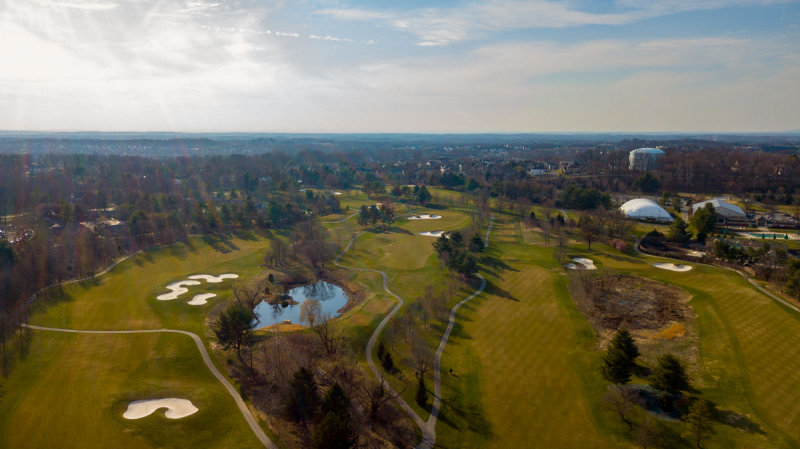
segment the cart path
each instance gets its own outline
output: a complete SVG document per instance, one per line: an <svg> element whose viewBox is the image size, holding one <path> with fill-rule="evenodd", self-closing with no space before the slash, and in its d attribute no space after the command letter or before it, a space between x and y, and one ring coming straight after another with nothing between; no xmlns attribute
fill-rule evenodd
<svg viewBox="0 0 800 449"><path fill-rule="evenodd" d="M132 334L155 333L174 333L186 335L192 338L196 345L200 353L205 364L211 372L220 382L234 400L251 429L257 438L266 448L273 449L279 449L266 435L240 396L238 392L233 386L221 373L213 363L209 354L199 336L191 332L174 329L125 330L81 330L45 327L33 325L23 324L24 327L35 330L59 332L85 334Z"/></svg>
<svg viewBox="0 0 800 449"><path fill-rule="evenodd" d="M386 387L390 394L395 395L397 402L413 420L422 432L422 440L416 449L430 449L434 447L436 439L435 429L441 405L441 357L455 322L457 310L465 303L481 293L485 289L486 281L482 275L477 274L481 281L479 288L469 296L458 303L451 309L448 324L435 355L433 374L434 374L434 400L430 414L427 421L423 420L387 382ZM375 329L366 346L366 358L369 366L374 375L380 379L381 375L372 357L374 345L385 326L404 304L404 300L388 288L388 275L384 272L379 270L346 266L339 263L340 258L345 255L355 241L363 232L352 237L344 249L333 261L334 265L347 269L377 273L381 275L383 288L386 292L397 300L397 304L384 318ZM484 239L485 246L488 246L490 234L494 219L492 214Z"/></svg>

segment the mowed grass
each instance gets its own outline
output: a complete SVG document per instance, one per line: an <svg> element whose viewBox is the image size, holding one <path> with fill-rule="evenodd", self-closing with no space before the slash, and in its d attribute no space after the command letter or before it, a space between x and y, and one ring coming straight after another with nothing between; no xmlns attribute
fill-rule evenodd
<svg viewBox="0 0 800 449"><path fill-rule="evenodd" d="M68 334L36 331L30 355L7 380L0 408L0 447L11 448L162 448L255 448L260 446L232 399L206 368L191 338L176 334L90 335ZM171 397L190 399L199 411L192 415L178 420L166 419L163 409L140 420L128 420L121 417L130 401Z"/></svg>
<svg viewBox="0 0 800 449"><path fill-rule="evenodd" d="M204 364L196 347L188 336L173 334L91 335L34 331L29 357L19 365L4 385L5 394L0 401L0 447L143 447L260 447L232 399ZM124 262L97 279L65 286L62 292L52 290L48 302L32 315L30 323L45 326L95 330L122 330L170 328L187 330L203 336L205 332L204 320L211 307L229 296L233 279L217 284L201 283L173 301L157 301L156 296L167 291L165 286L193 274L237 273L245 280L260 270L262 249L268 243L262 235L244 234L233 238L196 238L165 248L142 253ZM139 420L125 420L121 416L130 401L165 397L189 398L201 411L178 421L164 418L163 411ZM206 292L218 293L204 306L191 306L186 303L193 295Z"/></svg>
<svg viewBox="0 0 800 449"><path fill-rule="evenodd" d="M204 333L203 320L212 306L229 296L233 280L227 279L217 285L200 280L201 285L189 286L189 292L169 301L158 301L155 296L168 292L165 286L175 281L186 280L188 275L236 273L244 280L259 272L264 248L269 244L263 237L255 234L248 234L240 238L191 238L186 242L178 243L169 247L141 253L123 262L101 277L87 281L63 286L63 294L56 289L50 289L51 301L45 300L45 306L32 317L31 324L78 329L115 330L174 328L188 330L200 334ZM219 295L209 299L207 305L193 306L186 304L194 295L207 292Z"/></svg>
<svg viewBox="0 0 800 449"><path fill-rule="evenodd" d="M433 251L432 244L436 238L416 235L425 230L453 230L462 228L470 223L470 216L467 211L456 209L433 210L421 209L414 212L443 215L441 220L413 220L399 219L388 232L366 232L358 238L355 244L340 262L346 266L375 269L386 272L389 279L389 289L405 299L404 308L410 308L425 291L426 287L433 286L437 292L444 287L447 277L447 271L441 269L438 258ZM386 378L399 390L404 390L403 398L424 420L430 411L418 407L414 401L415 392L413 363L411 357L411 338L404 341L401 335L392 335L392 322L384 330L382 338L390 348L399 373ZM435 349L443 331L441 325L432 316L426 329L421 322L417 323L420 328L417 336L426 340L431 348ZM370 324L359 329L357 341L364 344L384 314L374 315L370 318L365 314L354 317L364 322L369 319ZM379 275L367 272L357 272L356 279L375 291L383 292ZM388 310L396 304L395 299L381 293L379 303L372 306L372 310ZM470 294L476 287L463 285L458 294L458 300ZM433 380L430 373L425 375L427 384L432 390ZM400 313L392 319L399 319Z"/></svg>
<svg viewBox="0 0 800 449"><path fill-rule="evenodd" d="M596 448L610 446L596 429L584 390L584 380L578 375L579 367L572 354L577 351L586 351L584 342L589 326L567 303L565 278L558 270L549 250L525 245L519 237L519 221L498 215L492 235L485 274L489 282L486 292L459 310L456 329L443 356L443 398L445 403L437 430L439 447L589 447Z"/></svg>
<svg viewBox="0 0 800 449"><path fill-rule="evenodd" d="M693 374L695 384L704 396L717 402L720 408L751 418L764 434L739 430L731 426L718 425L720 435L708 445L713 447L798 447L800 440L800 332L800 317L759 292L735 272L716 267L694 264L691 272L679 273L654 268L651 264L664 259L641 256L633 257L623 256L607 247L598 245L594 258L610 269L630 272L679 286L694 294L690 304L698 314L701 359Z"/></svg>

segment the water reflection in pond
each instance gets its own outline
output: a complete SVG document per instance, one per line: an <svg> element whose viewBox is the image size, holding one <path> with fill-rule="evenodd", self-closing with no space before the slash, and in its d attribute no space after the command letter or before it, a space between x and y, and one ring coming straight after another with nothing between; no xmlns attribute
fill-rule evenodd
<svg viewBox="0 0 800 449"><path fill-rule="evenodd" d="M255 312L258 319L257 327L263 327L289 320L293 323L300 324L300 314L301 304L308 299L313 299L319 301L323 313L338 317L337 311L347 303L348 298L344 290L336 285L323 281L317 283L290 289L286 294L299 304L278 304L272 305L266 302L262 302L256 307Z"/></svg>

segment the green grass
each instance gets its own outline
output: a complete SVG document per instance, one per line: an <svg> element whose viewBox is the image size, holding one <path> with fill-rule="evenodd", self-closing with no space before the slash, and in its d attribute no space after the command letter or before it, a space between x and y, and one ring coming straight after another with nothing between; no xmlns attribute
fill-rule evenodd
<svg viewBox="0 0 800 449"><path fill-rule="evenodd" d="M139 448L165 447L178 448L255 448L261 445L246 424L234 402L208 370L190 338L180 335L151 334L141 335L79 335L37 331L29 359L20 365L5 385L5 392L0 409L0 447L33 448L77 448L94 447ZM162 410L139 420L126 420L121 416L130 401L164 397L176 397L190 399L200 411L178 421L165 418Z"/></svg>
<svg viewBox="0 0 800 449"><path fill-rule="evenodd" d="M615 254L609 248L598 245L604 254L597 253L593 256L609 268L649 277L684 288L693 294L691 305L698 314L698 325L700 332L700 359L697 366L693 367L696 386L703 395L717 402L720 408L748 417L765 432L764 436L718 424L720 434L708 447L740 447L757 446L796 447L800 438L800 410L797 406L797 392L800 388L800 317L776 303L756 290L737 274L720 268L694 264L692 272L678 273L653 268L651 263L660 259L648 257L626 257Z"/></svg>
<svg viewBox="0 0 800 449"><path fill-rule="evenodd" d="M499 216L495 222L496 231L492 233L490 255L502 260L486 272L489 283L487 292L460 309L457 326L443 358L443 366L446 372L452 367L455 375L443 374L443 392L446 403L437 430L440 447L606 447L610 444L597 432L579 371L580 363L573 353L586 351L586 340L592 329L568 301L563 275L559 273L549 249L524 246L519 235L518 222Z"/></svg>
<svg viewBox="0 0 800 449"><path fill-rule="evenodd" d="M54 327L102 330L172 328L187 330L200 334L204 332L203 320L210 308L227 297L234 280L226 280L219 284L211 284L200 281L202 285L190 286L188 292L171 301L157 301L156 296L168 292L165 286L193 274L210 274L235 273L240 275L240 279L247 279L260 271L259 265L263 263L262 252L267 243L263 238L253 235L246 239L234 238L225 240L192 238L187 242L176 244L167 248L141 253L117 266L109 273L96 279L64 286L63 294L54 289L49 290L53 304L49 304L32 317L31 324ZM201 306L186 305L193 295L205 292L219 293L217 297L208 299L208 304Z"/></svg>
<svg viewBox="0 0 800 449"><path fill-rule="evenodd" d="M259 443L243 419L233 400L207 369L191 338L180 335L81 335L35 331L30 354L3 384L5 394L0 401L0 447L55 447L73 448L92 447L146 448L151 447L258 447ZM236 273L246 279L258 272L265 240L254 234L231 239L193 238L187 242L140 254L122 263L105 275L93 280L65 286L62 293L52 289L47 306L41 306L31 318L31 324L77 329L120 330L170 328L187 330L203 336L205 332L203 321L211 307L228 297L232 281L192 286L189 292L172 301L156 301L156 295L167 292L164 286L192 274ZM121 417L129 401L173 396L189 399L201 410L194 415L178 420L167 420L161 412L139 420L126 420ZM185 304L194 293L216 292L220 295L202 307Z"/></svg>

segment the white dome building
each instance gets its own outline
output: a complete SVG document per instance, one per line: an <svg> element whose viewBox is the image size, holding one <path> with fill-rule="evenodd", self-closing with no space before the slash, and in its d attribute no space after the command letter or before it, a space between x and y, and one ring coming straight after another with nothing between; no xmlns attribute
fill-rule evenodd
<svg viewBox="0 0 800 449"><path fill-rule="evenodd" d="M637 198L638 199L629 200L620 207L621 212L625 214L627 217L642 220L665 222L671 222L674 220L668 212L655 202L649 199Z"/></svg>

